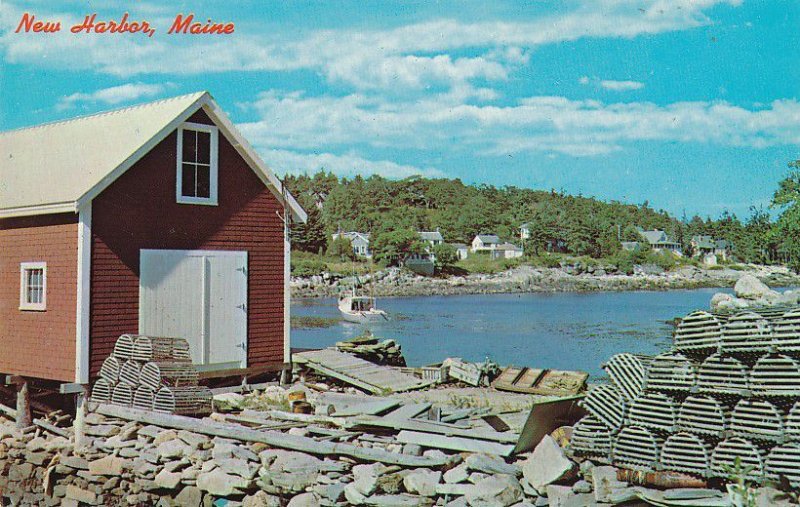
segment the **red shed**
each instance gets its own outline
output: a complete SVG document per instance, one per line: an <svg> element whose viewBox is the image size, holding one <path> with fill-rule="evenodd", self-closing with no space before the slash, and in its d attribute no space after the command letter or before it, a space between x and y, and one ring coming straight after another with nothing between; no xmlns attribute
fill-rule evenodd
<svg viewBox="0 0 800 507"><path fill-rule="evenodd" d="M179 336L189 339L195 364L213 374L250 374L282 369L289 361L289 265L288 220L305 221L306 214L232 124L208 93L197 93L80 118L0 133L0 372L17 376L84 384L94 377L120 334L135 332L157 336Z"/></svg>

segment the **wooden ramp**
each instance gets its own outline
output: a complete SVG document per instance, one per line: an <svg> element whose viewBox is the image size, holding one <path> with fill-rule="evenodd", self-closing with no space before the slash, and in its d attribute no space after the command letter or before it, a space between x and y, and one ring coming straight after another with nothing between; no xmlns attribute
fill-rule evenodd
<svg viewBox="0 0 800 507"><path fill-rule="evenodd" d="M378 365L346 353L340 352L334 349L323 349L312 351L307 351L293 354L293 362L303 365L324 375L332 377L375 394L384 394L407 391L421 388L430 385L432 381L420 379L402 372L396 368Z"/></svg>

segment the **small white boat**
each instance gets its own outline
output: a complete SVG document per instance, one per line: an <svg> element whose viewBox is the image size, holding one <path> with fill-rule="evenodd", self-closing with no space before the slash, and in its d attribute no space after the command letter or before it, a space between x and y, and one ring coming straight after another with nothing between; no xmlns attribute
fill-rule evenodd
<svg viewBox="0 0 800 507"><path fill-rule="evenodd" d="M339 310L344 320L349 322L358 323L363 323L384 320L388 320L388 313L375 307L375 298L366 296L357 296L354 291L353 294L341 296L338 303Z"/></svg>

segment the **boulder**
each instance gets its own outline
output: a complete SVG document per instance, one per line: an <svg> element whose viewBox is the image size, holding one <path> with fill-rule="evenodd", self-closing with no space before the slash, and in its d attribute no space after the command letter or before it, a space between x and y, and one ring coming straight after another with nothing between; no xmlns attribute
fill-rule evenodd
<svg viewBox="0 0 800 507"><path fill-rule="evenodd" d="M379 477L382 475L386 468L384 464L374 463L376 464L362 464L354 466L352 470L354 478L353 484L356 490L363 495L368 496L372 495L375 491L377 487Z"/></svg>
<svg viewBox="0 0 800 507"><path fill-rule="evenodd" d="M98 476L120 476L125 469L129 468L130 464L127 460L110 455L93 461L89 462L89 473Z"/></svg>
<svg viewBox="0 0 800 507"><path fill-rule="evenodd" d="M523 475L530 485L538 491L543 491L546 486L568 476L575 469L575 464L565 456L563 450L558 444L553 437L546 435L536 447L533 452L522 465L522 471Z"/></svg>
<svg viewBox="0 0 800 507"><path fill-rule="evenodd" d="M441 472L424 469L418 469L411 472L404 477L403 482L405 489L410 493L418 494L422 496L431 497L436 495L436 486L440 481L442 474Z"/></svg>
<svg viewBox="0 0 800 507"><path fill-rule="evenodd" d="M188 457L192 454L192 450L184 441L177 439L172 439L162 443L157 448L157 454L162 461L166 461L178 458Z"/></svg>
<svg viewBox="0 0 800 507"><path fill-rule="evenodd" d="M737 297L749 300L777 300L780 294L771 289L752 274L743 274L738 280L734 287L734 291Z"/></svg>
<svg viewBox="0 0 800 507"><path fill-rule="evenodd" d="M292 497L286 507L320 507L320 501L318 497L312 493L304 493Z"/></svg>
<svg viewBox="0 0 800 507"><path fill-rule="evenodd" d="M443 478L446 483L460 483L466 481L469 476L467 464L463 463L447 471L443 474Z"/></svg>
<svg viewBox="0 0 800 507"><path fill-rule="evenodd" d="M613 494L628 487L627 483L617 480L617 471L615 467L611 466L595 466L591 471L591 479L594 492L594 496L597 502L606 503L610 502Z"/></svg>
<svg viewBox="0 0 800 507"><path fill-rule="evenodd" d="M240 410L244 407L245 398L243 395L236 393L223 393L223 394L214 395L213 402L215 410L219 412L228 412L236 410Z"/></svg>
<svg viewBox="0 0 800 507"><path fill-rule="evenodd" d="M84 489L78 487L74 485L67 485L66 490L66 498L78 501L79 502L91 505L97 504L97 496L94 492Z"/></svg>
<svg viewBox="0 0 800 507"><path fill-rule="evenodd" d="M185 486L175 498L175 504L182 507L199 507L202 503L203 493L199 488L192 486Z"/></svg>
<svg viewBox="0 0 800 507"><path fill-rule="evenodd" d="M469 506L476 507L506 507L514 504L520 501L523 495L521 486L515 477L510 475L494 475L486 478L480 481L467 491L465 497Z"/></svg>
<svg viewBox="0 0 800 507"><path fill-rule="evenodd" d="M519 476L521 471L519 466L507 463L502 459L496 456L476 453L471 455L466 458L465 462L469 470L491 474L506 474Z"/></svg>
<svg viewBox="0 0 800 507"><path fill-rule="evenodd" d="M177 488L180 483L182 478L182 474L177 472L170 472L166 470L161 470L155 477L154 481L157 486L161 488L172 490Z"/></svg>
<svg viewBox="0 0 800 507"><path fill-rule="evenodd" d="M198 488L215 496L222 497L226 497L238 493L242 490L246 489L250 486L251 482L240 477L226 473L218 467L209 472L198 474L196 482Z"/></svg>

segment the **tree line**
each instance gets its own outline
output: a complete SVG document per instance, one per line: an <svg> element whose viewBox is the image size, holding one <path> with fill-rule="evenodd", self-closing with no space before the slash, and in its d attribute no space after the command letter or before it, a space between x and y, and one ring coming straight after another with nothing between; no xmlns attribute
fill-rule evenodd
<svg viewBox="0 0 800 507"><path fill-rule="evenodd" d="M335 245L330 236L338 230L367 232L371 234L371 246L378 259L390 263L408 253L423 249L414 231L438 229L448 243L470 243L476 234L496 233L501 239L520 244L519 226L528 223L530 234L524 245L527 255L536 256L549 252L561 252L578 256L601 258L613 256L621 250L621 241L642 241L636 227L647 230L661 229L688 251L692 236L705 235L731 242L733 257L740 262L767 263L785 263L800 269L800 162L791 162L788 174L774 194L771 206L778 218L773 219L769 209L752 207L744 220L726 211L717 218L694 216L677 218L662 210L656 210L646 201L640 204L605 201L555 190L544 191L512 186L468 185L457 179L411 177L400 180L391 180L378 176L343 178L322 170L312 175L288 175L284 183L308 213L308 223L293 225L291 235L293 248L314 253L335 252L345 254L346 242Z"/></svg>

